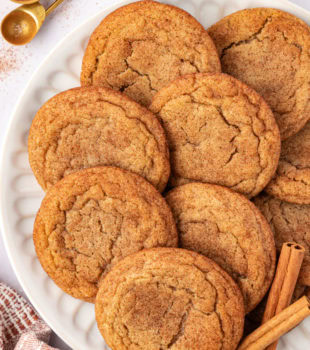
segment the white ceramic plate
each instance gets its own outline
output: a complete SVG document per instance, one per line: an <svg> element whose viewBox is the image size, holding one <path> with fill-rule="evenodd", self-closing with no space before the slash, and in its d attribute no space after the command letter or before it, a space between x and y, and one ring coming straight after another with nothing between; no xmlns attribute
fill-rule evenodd
<svg viewBox="0 0 310 350"><path fill-rule="evenodd" d="M37 184L28 164L27 149L27 139L29 127L36 112L45 101L60 91L79 85L79 74L84 50L90 34L103 18L114 9L132 1L120 1L117 5L107 8L97 15L89 20L63 39L44 61L32 78L18 102L7 133L0 166L1 172L0 193L2 224L2 231L6 248L12 265L20 283L31 301L42 317L62 339L75 349L85 350L108 349L96 328L93 305L72 298L61 291L45 273L42 269L36 257L32 240L32 228L35 216L43 197L43 193ZM310 13L284 0L254 0L169 0L167 2L183 8L196 17L206 28L224 16L234 11L248 7L271 6L293 13L306 21L310 21ZM279 350L304 350L310 348L310 318L293 331L281 339Z"/></svg>

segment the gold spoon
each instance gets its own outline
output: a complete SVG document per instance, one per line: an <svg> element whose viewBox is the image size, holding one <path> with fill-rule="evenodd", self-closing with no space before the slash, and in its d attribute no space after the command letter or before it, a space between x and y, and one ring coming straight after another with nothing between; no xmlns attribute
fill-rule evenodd
<svg viewBox="0 0 310 350"><path fill-rule="evenodd" d="M14 45L23 45L28 43L33 39L40 29L46 17L60 4L65 0L56 0L46 11L44 6L37 2L32 4L27 5L23 5L14 10L7 15L3 20L1 24L1 32L4 38L10 43Z"/></svg>

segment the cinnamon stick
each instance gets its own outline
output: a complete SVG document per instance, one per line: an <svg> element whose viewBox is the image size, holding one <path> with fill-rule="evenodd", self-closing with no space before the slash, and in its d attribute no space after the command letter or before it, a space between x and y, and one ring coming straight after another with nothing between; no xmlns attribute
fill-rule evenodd
<svg viewBox="0 0 310 350"><path fill-rule="evenodd" d="M295 243L288 242L283 244L280 256L278 263L275 277L271 288L269 294L262 322L263 324L290 305L304 256L305 250L302 246ZM266 350L275 350L277 346L277 340L275 343L269 346Z"/></svg>
<svg viewBox="0 0 310 350"><path fill-rule="evenodd" d="M263 350L278 339L284 334L291 330L307 317L310 316L310 304L308 299L305 295L297 301L262 325L247 337L246 337L242 343L237 350Z"/></svg>

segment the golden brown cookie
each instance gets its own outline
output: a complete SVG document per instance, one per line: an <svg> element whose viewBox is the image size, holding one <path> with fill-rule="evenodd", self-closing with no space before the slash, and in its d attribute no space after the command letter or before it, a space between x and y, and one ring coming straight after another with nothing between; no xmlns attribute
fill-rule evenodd
<svg viewBox="0 0 310 350"><path fill-rule="evenodd" d="M310 54L310 34L309 27L297 17L279 10L268 8L255 8L240 11L227 16L209 28L208 32L216 44L221 60L223 72L227 73L246 83L260 93L271 107L278 123L282 140L297 133L310 118Z"/></svg>
<svg viewBox="0 0 310 350"><path fill-rule="evenodd" d="M39 183L45 191L66 175L84 168L106 165L117 166L134 172L144 177L160 191L164 190L170 174L169 152L164 132L156 117L149 111L119 92L104 88L85 87L72 89L61 93L55 96L43 105L36 115L32 123L28 141L29 159L31 167Z"/></svg>
<svg viewBox="0 0 310 350"><path fill-rule="evenodd" d="M276 246L278 253L280 253L283 243L288 242L295 242L301 245L305 248L305 254L303 263L299 277L299 283L301 284L310 286L310 205L302 205L285 202L266 194L262 194L255 198L254 201L255 205L259 208L269 223L274 233Z"/></svg>
<svg viewBox="0 0 310 350"><path fill-rule="evenodd" d="M277 167L280 151L280 140L279 131L272 113L265 101L253 90L234 78L224 74L196 74L179 78L168 86L162 89L154 98L150 108L161 120L167 135L171 160L171 185L176 186L195 181L223 185L251 197L260 192L269 182Z"/></svg>
<svg viewBox="0 0 310 350"><path fill-rule="evenodd" d="M177 232L171 211L163 198L152 185L138 175L119 168L109 167L98 167L83 170L67 176L49 189L42 203L35 221L33 237L36 251L41 264L44 269L60 288L72 296L88 301L94 301L99 283L112 265L128 255L146 248L170 246L177 247Z"/></svg>
<svg viewBox="0 0 310 350"><path fill-rule="evenodd" d="M302 204L310 204L310 122L308 122L304 128L297 134L282 142L282 146L279 164L278 168L274 177L265 189L268 193L285 201Z"/></svg>
<svg viewBox="0 0 310 350"><path fill-rule="evenodd" d="M269 288L274 275L276 254L273 234L266 220L253 203L243 196L224 187L200 183L191 183L176 188L169 192L166 199L173 213L179 233L180 247L192 250L204 255L218 263L238 284L244 297L246 313L250 312L261 300Z"/></svg>
<svg viewBox="0 0 310 350"><path fill-rule="evenodd" d="M158 248L140 252L124 259L109 272L97 295L95 307L97 324L101 333L112 350L142 349L165 350L171 349L180 350L188 349L211 350L235 350L242 335L244 318L244 309L242 297L239 288L235 283L216 263L196 253L180 249Z"/></svg>
<svg viewBox="0 0 310 350"><path fill-rule="evenodd" d="M214 44L202 25L188 13L179 8L153 1L141 1L119 8L104 19L91 36L83 61L81 76L81 85L98 85L112 88L123 92L141 104L148 106L153 96L157 91L180 75L199 72L221 72L220 61Z"/></svg>

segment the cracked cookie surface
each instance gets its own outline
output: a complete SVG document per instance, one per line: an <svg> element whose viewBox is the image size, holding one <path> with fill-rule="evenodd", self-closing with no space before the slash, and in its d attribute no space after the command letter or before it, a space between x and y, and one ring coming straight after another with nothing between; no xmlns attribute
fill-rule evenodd
<svg viewBox="0 0 310 350"><path fill-rule="evenodd" d="M114 350L136 349L163 350L170 349L235 350L243 332L244 310L242 297L239 289L233 280L214 262L199 254L181 249L158 248L143 251L126 258L113 267L106 277L105 284L100 287L96 300L95 310L98 327L109 346Z"/></svg>
<svg viewBox="0 0 310 350"><path fill-rule="evenodd" d="M273 278L275 267L275 246L273 234L267 222L255 205L242 195L220 186L198 183L191 183L176 188L169 192L166 199L173 212L179 234L179 244L183 248L192 250L204 255L218 263L238 284L242 292L245 303L245 311L249 312L257 305L266 293Z"/></svg>
<svg viewBox="0 0 310 350"><path fill-rule="evenodd" d="M251 197L257 194L265 187L272 177L277 167L280 151L280 138L279 131L272 113L265 101L253 90L234 78L227 75L220 74L194 74L179 78L156 94L150 108L161 120L167 136L170 151L171 167L170 185L176 186L195 181L223 185Z"/></svg>
<svg viewBox="0 0 310 350"><path fill-rule="evenodd" d="M273 111L279 127L282 139L286 139L299 131L310 118L310 29L303 21L292 15L279 10L268 8L256 8L243 10L232 14L224 18L209 28L208 32L216 44L221 60L223 72L227 73L246 83L262 95Z"/></svg>
<svg viewBox="0 0 310 350"><path fill-rule="evenodd" d="M259 208L269 223L274 233L276 246L278 253L280 253L283 243L288 242L295 242L301 245L305 248L305 254L303 264L299 276L299 284L310 286L310 230L309 232L310 224L310 205L304 205L289 203L265 194L262 194L255 198L254 201L255 205Z"/></svg>
<svg viewBox="0 0 310 350"><path fill-rule="evenodd" d="M105 18L91 36L83 61L81 76L81 85L99 85L119 90L143 105L148 106L152 98L157 91L179 76L186 74L198 72L221 72L220 61L214 44L202 25L186 12L176 7L152 1L140 1L120 8Z"/></svg>
<svg viewBox="0 0 310 350"><path fill-rule="evenodd" d="M310 204L310 122L308 122L304 128L297 134L282 142L281 154L278 168L275 175L266 188L266 192L282 200L294 203L303 204Z"/></svg>
<svg viewBox="0 0 310 350"><path fill-rule="evenodd" d="M84 168L106 165L120 167L134 172L144 177L160 191L164 190L170 174L169 152L164 131L157 119L153 114L124 95L113 90L100 87L85 87L68 90L55 96L43 105L34 118L30 131L28 142L29 159L31 167L40 185L45 191L66 175Z"/></svg>
<svg viewBox="0 0 310 350"><path fill-rule="evenodd" d="M171 211L163 198L154 187L141 177L133 173L115 167L98 167L84 170L67 176L50 189L43 200L35 221L33 236L36 252L43 268L59 287L69 294L80 299L93 302L97 292L99 284L111 266L126 256L145 248L160 247L176 247L178 241L176 228Z"/></svg>

